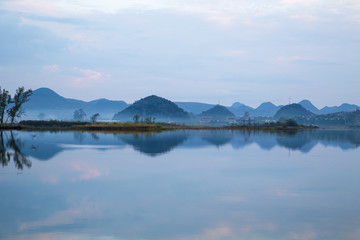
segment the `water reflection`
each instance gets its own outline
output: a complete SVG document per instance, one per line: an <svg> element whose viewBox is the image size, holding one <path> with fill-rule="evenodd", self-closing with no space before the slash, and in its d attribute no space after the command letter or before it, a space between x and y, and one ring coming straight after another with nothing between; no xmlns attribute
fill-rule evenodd
<svg viewBox="0 0 360 240"><path fill-rule="evenodd" d="M7 166L12 160L14 163L16 168L20 170L24 169L24 167L30 168L32 164L33 163L29 160L27 155L26 155L22 152L22 148L24 144L19 137L17 139L12 131L8 132L5 132L5 134L2 130L0 133L0 160L2 167Z"/></svg>
<svg viewBox="0 0 360 240"><path fill-rule="evenodd" d="M134 149L143 153L147 154L151 156L155 156L159 154L165 153L170 151L181 144L189 138L188 134L184 132L165 132L160 134L145 134L125 135L121 135L120 139L127 144L133 146Z"/></svg>
<svg viewBox="0 0 360 240"><path fill-rule="evenodd" d="M6 154L21 150L22 155L50 161L34 161L29 174L15 174L10 167L0 169L0 239L11 240L20 239L88 239L92 240L107 239L187 240L218 239L228 240L247 239L269 240L280 239L336 240L340 239L359 240L360 218L360 206L359 143L359 132L349 131L262 132L242 131L177 131L152 134L103 134L64 132L13 132L13 139L10 132L4 132L3 148ZM12 138L17 146L8 143ZM287 150L294 151L289 156Z"/></svg>
<svg viewBox="0 0 360 240"><path fill-rule="evenodd" d="M130 146L135 150L152 157L166 153L177 148L200 148L211 146L221 147L228 145L235 149L241 149L253 144L258 145L261 149L270 150L277 146L305 153L310 152L316 145L331 146L338 147L344 150L358 148L360 144L360 130L325 130L289 132L272 132L250 131L227 131L221 130L212 131L206 130L202 131L180 131L145 134L110 134L75 132L40 132L42 133L17 132L18 138L16 141L11 136L7 144L14 150L14 156L18 159L23 159L23 166L26 162L26 154L41 160L47 160L53 157L60 152L73 149L71 146L91 146L94 148L105 150L113 147L120 148ZM22 149L25 154L20 154ZM8 135L13 136L10 132ZM4 155L3 160L7 157Z"/></svg>

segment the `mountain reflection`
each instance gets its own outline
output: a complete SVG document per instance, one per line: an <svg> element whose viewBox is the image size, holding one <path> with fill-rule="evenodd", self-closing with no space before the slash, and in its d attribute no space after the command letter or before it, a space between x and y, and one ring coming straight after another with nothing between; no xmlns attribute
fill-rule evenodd
<svg viewBox="0 0 360 240"><path fill-rule="evenodd" d="M16 168L20 170L24 169L24 167L30 168L32 166L32 162L29 160L27 155L26 155L22 152L22 148L24 144L21 140L20 138L15 138L14 133L10 131L11 132L5 132L1 131L0 134L0 160L1 164L3 167L8 166L8 165L12 160L14 163Z"/></svg>
<svg viewBox="0 0 360 240"><path fill-rule="evenodd" d="M137 151L152 157L167 153L176 148L200 148L211 146L222 147L229 144L233 149L241 149L253 144L258 145L261 149L270 150L277 146L306 153L311 151L318 143L327 146L339 147L344 150L356 148L360 145L360 130L324 130L285 132L270 131L266 132L260 131L242 131L220 130L199 130L195 131L185 130L168 132L145 134L112 134L77 132L16 132L17 139L15 139L12 132L4 132L8 136L6 144L4 141L3 132L1 139L1 161L3 166L8 164L11 158L20 170L25 166L30 167L31 165L27 158L28 155L40 160L49 160L60 152L76 148L89 147L96 150L118 149L130 146Z"/></svg>
<svg viewBox="0 0 360 240"><path fill-rule="evenodd" d="M156 155L168 152L188 139L189 137L186 132L179 131L175 132L165 132L161 134L146 134L124 135L120 137L125 143L134 147L134 149L151 156L156 156Z"/></svg>

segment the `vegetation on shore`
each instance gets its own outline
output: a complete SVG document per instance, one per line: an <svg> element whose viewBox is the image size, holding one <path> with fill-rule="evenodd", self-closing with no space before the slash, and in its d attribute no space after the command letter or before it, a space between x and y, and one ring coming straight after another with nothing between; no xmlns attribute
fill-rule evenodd
<svg viewBox="0 0 360 240"><path fill-rule="evenodd" d="M174 123L169 123L159 122L155 123L135 122L128 122L102 123L75 121L65 121L51 120L47 121L43 120L32 120L22 121L17 124L12 124L4 125L0 128L3 130L64 130L87 131L98 131L121 132L156 132L182 129L183 130L235 130L290 130L313 129L318 127L312 126L298 125L295 121L290 119L285 122L274 122L262 124L234 124L227 126L196 125L178 125Z"/></svg>
<svg viewBox="0 0 360 240"><path fill-rule="evenodd" d="M170 125L139 123L124 122L108 123L85 122L81 121L68 121L48 120L50 121L42 120L25 120L27 121L22 121L17 124L11 124L5 125L0 129L5 130L62 130L85 131L98 131L121 132L156 132L168 130L171 130Z"/></svg>

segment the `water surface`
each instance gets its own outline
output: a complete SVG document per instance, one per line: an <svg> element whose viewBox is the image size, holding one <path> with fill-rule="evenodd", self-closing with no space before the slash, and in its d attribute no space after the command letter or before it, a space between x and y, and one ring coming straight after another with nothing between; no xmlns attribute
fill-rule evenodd
<svg viewBox="0 0 360 240"><path fill-rule="evenodd" d="M3 132L0 147L1 152L0 183L0 239L53 239L57 240L80 239L112 240L129 239L291 239L360 239L360 130L320 130L299 132L197 131L181 131L150 134L110 134L67 132Z"/></svg>

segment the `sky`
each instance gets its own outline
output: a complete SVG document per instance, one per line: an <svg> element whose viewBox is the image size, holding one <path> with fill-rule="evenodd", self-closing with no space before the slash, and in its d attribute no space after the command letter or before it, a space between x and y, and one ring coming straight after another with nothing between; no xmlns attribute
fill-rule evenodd
<svg viewBox="0 0 360 240"><path fill-rule="evenodd" d="M175 101L189 101L221 104L228 106L237 101L255 107L268 100L277 105L309 99L317 107L340 105L345 102L360 105L360 1L356 0L168 0L51 0L0 0L0 86L12 92L19 86L34 89L48 87L65 97L88 101L100 98L125 101L129 103L153 94Z"/></svg>

